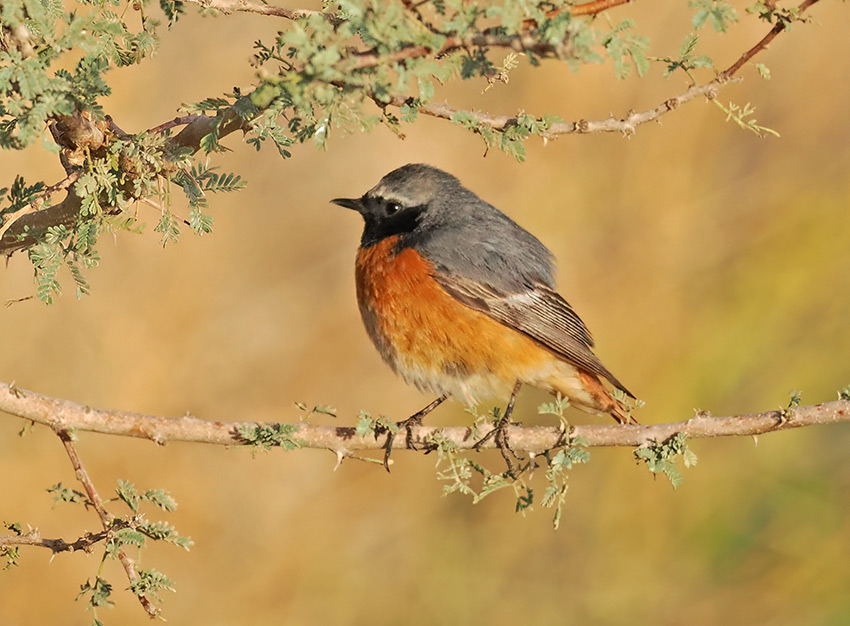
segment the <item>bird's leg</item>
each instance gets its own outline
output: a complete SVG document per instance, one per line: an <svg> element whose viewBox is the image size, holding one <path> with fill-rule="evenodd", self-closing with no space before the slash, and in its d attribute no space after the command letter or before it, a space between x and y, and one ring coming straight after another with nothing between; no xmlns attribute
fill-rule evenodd
<svg viewBox="0 0 850 626"><path fill-rule="evenodd" d="M505 409L504 413L496 424L494 428L472 447L476 450L480 450L481 446L492 437L495 437L495 442L508 466L508 473L513 475L515 470L511 455L516 456L511 449L508 441L507 430L511 423L511 418L514 408L517 396L522 386L522 382L518 381L514 385L510 399Z"/></svg>
<svg viewBox="0 0 850 626"><path fill-rule="evenodd" d="M398 429L404 428L406 431L406 447L413 450L414 446L412 436L412 427L415 425L421 425L423 418L441 404L448 398L448 394L443 394L419 411L415 413L406 419L396 423ZM384 459L384 466L389 473L389 460L395 435L392 431L388 431Z"/></svg>

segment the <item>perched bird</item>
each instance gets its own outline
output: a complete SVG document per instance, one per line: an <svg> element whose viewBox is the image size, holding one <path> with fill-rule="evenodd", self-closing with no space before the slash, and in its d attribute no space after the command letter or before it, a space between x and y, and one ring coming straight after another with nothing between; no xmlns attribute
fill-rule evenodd
<svg viewBox="0 0 850 626"><path fill-rule="evenodd" d="M594 414L608 413L619 423L633 422L626 407L612 396L602 380L634 397L592 352L593 341L587 328L569 304L555 291L552 254L538 239L460 183L456 177L426 164L408 164L387 174L360 198L331 200L335 204L358 211L366 222L356 260L356 290L361 315L369 336L386 363L408 383L441 396L416 416L420 416L450 395L472 405L484 397L511 397L510 409L521 385L526 384L565 396L572 406Z"/></svg>

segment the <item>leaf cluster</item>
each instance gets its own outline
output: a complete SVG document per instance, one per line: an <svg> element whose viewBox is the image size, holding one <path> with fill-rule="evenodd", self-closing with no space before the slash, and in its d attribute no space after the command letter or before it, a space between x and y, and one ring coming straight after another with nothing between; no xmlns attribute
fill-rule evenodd
<svg viewBox="0 0 850 626"><path fill-rule="evenodd" d="M695 11L692 21L694 29L699 29L709 23L715 31L722 33L727 32L732 25L738 21L738 13L731 3L725 0L689 0L689 7Z"/></svg>
<svg viewBox="0 0 850 626"><path fill-rule="evenodd" d="M760 0L746 8L747 13L755 14L761 19L769 23L780 26L787 29L796 21L806 21L807 18L801 16L799 6L787 7L778 6L777 2L768 2Z"/></svg>
<svg viewBox="0 0 850 626"><path fill-rule="evenodd" d="M277 447L287 450L293 450L301 447L302 443L292 435L298 430L297 425L281 423L260 424L256 423L246 423L238 426L235 433L235 439L241 444L252 446L256 449L266 451Z"/></svg>
<svg viewBox="0 0 850 626"><path fill-rule="evenodd" d="M373 417L370 413L361 410L358 419L355 429L355 434L362 437L371 436L377 437L388 432L394 435L399 432L399 427L397 423L385 416Z"/></svg>
<svg viewBox="0 0 850 626"><path fill-rule="evenodd" d="M682 70L691 80L693 84L695 81L690 71L700 68L709 68L713 67L713 60L708 55L695 53L699 38L696 32L692 32L684 40L678 52L678 56L674 58L670 57L653 58L653 60L659 61L665 63L666 67L663 73L665 77L669 76L677 70Z"/></svg>
<svg viewBox="0 0 850 626"><path fill-rule="evenodd" d="M697 457L688 447L686 442L687 436L680 432L661 442L653 442L635 449L634 455L637 460L645 463L650 472L654 474L664 474L675 489L683 482L683 477L675 462L681 457L686 468L696 465Z"/></svg>
<svg viewBox="0 0 850 626"><path fill-rule="evenodd" d="M428 441L429 449L435 450L438 456L437 477L443 483L443 494L460 493L471 498L474 505L495 492L509 488L513 491L516 513L523 513L532 510L537 498L532 482L534 470L543 467L544 491L538 502L544 507L554 509L553 526L556 531L559 527L568 486L569 473L575 465L587 463L590 457L587 447L588 441L581 437L567 435L569 427L563 412L570 406L567 400L559 395L555 400L540 405L537 412L542 415L553 415L559 418L565 430L561 443L554 448L537 455L531 454L525 459L519 458L520 466L496 472L470 457L468 452L460 451L456 444L437 431L431 434ZM469 410L476 419L471 437L479 437L482 431L499 422L500 410L496 408L491 412L492 421L485 416L479 416L474 409Z"/></svg>

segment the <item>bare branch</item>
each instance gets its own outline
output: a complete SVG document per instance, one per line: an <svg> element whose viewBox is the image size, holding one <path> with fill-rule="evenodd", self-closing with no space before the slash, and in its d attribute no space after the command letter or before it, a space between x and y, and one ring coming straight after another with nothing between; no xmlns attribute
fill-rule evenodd
<svg viewBox="0 0 850 626"><path fill-rule="evenodd" d="M84 467L73 443L73 439L66 429L59 429L57 433L64 446L75 471L75 476L79 482L83 485L90 502L97 513L105 530L109 529L115 517L106 510L102 500Z"/></svg>
<svg viewBox="0 0 850 626"><path fill-rule="evenodd" d="M204 116L196 114L189 114L191 115L179 116L174 118L166 122L151 128L144 132L148 134L158 134L173 127L187 125Z"/></svg>
<svg viewBox="0 0 850 626"><path fill-rule="evenodd" d="M179 441L225 445L245 445L238 433L241 427L257 426L258 422L227 422L202 420L191 416L172 418L90 408L68 400L53 398L0 383L0 410L50 427L59 432L69 429L130 437L145 438L160 444ZM570 435L584 437L590 446L616 446L635 447L654 441L662 441L681 431L690 438L750 436L808 426L850 421L850 400L841 400L821 404L740 416L714 417L701 413L685 421L650 425L574 425ZM326 449L347 455L356 450L376 450L385 448L386 436L357 435L353 427L320 426L304 423L291 424L291 438L302 447ZM508 431L512 449L534 452L541 452L561 444L564 432L558 427L525 427L514 425ZM456 444L459 449L471 449L477 441L470 427L444 427L418 426L412 428L412 443L417 446L427 446L436 432ZM407 445L404 437L395 437L392 446L396 449L405 449ZM492 439L482 447L496 447Z"/></svg>
<svg viewBox="0 0 850 626"><path fill-rule="evenodd" d="M51 550L54 554L69 551L80 551L91 552L94 546L108 537L108 531L101 531L97 533L87 533L73 542L67 542L62 539L43 538L36 528L20 535L0 535L0 547L27 546L43 547Z"/></svg>

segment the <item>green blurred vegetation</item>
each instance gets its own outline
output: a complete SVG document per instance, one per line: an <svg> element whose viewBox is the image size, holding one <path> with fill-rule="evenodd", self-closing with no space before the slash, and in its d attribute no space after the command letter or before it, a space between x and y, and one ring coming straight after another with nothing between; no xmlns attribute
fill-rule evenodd
<svg viewBox="0 0 850 626"><path fill-rule="evenodd" d="M408 128L403 142L385 129L335 139L327 152L297 145L289 162L229 140L228 168L243 174L250 186L233 196L215 198L216 233L161 250L156 234L123 235L99 245L103 265L89 273L93 295L78 302L69 292L50 308L32 300L1 309L0 380L100 407L227 420L295 420L294 401L334 405L340 424L353 425L360 409L401 419L431 400L394 377L368 343L354 301L353 256L361 228L357 216L329 205L329 198L362 193L386 172L406 162L424 161L448 170L541 238L559 258L561 291L589 324L604 362L648 404L637 417L647 423L687 418L696 407L718 415L754 412L786 404L790 388L802 389L804 403L831 400L850 380L850 126L846 121L850 71L844 38L850 23L845 5L821 2L812 10L813 24L795 26L758 59L772 69L770 82L748 69L745 82L722 89L720 100L757 104L759 121L782 135L761 139L728 123L711 103L693 102L631 136L572 136L530 148L524 165L491 150L486 159L479 139L430 118ZM315 451L261 453L184 444L166 445L83 434L78 448L97 487L109 494L119 479L171 491L180 505L167 519L196 542L190 553L155 545L143 552L142 565L167 572L179 592L165 597L164 614L170 624L541 624L838 625L850 623L848 428L840 425L747 439L693 442L700 459L677 492L636 464L628 450L593 450L590 463L573 470L561 530L553 534L548 510L515 516L511 494L497 494L474 507L460 495L441 499L431 457L397 452L390 476L377 466L347 460L335 473L333 455ZM164 40L160 56L144 66L120 69L107 108L122 128L136 131L173 118L174 106L250 80L246 63L254 40L281 28L274 20L248 15L211 19L188 16ZM687 87L681 78L616 81L610 67L589 67L576 74L556 64L513 70L510 85L454 87L444 94L454 103L502 113L523 109L588 119L648 108ZM99 526L93 513L54 503L45 489L60 481L73 485L73 473L56 435L38 427L19 440L20 420L0 418L0 520L36 524L44 535L72 539ZM20 567L0 574L0 625L87 624L89 617L74 600L80 584L96 575L97 555L57 555L23 549ZM689 12L683 7L641 7L637 17L660 50L675 50ZM0 154L1 171L50 180L63 177L58 163L37 150ZM117 607L98 615L108 624L146 624L148 619L128 592L119 564L109 563L106 573L116 586ZM707 41L719 66L731 62L766 30L762 24ZM32 268L19 254L4 270L0 300L32 294ZM463 423L469 417L455 403L428 417L433 424ZM528 421L544 395L526 390L515 415ZM159 211L143 205L138 210L152 228Z"/></svg>

